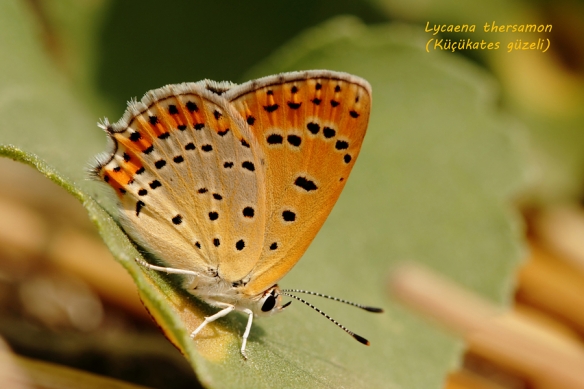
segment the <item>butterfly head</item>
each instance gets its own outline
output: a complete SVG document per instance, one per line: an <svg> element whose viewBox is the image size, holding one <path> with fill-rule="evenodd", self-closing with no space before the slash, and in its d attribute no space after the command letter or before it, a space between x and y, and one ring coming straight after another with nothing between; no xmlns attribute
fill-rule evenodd
<svg viewBox="0 0 584 389"><path fill-rule="evenodd" d="M280 289L278 285L274 285L262 293L260 297L252 308L255 315L260 316L269 316L275 313L280 312L290 305L291 301L282 305L281 293Z"/></svg>

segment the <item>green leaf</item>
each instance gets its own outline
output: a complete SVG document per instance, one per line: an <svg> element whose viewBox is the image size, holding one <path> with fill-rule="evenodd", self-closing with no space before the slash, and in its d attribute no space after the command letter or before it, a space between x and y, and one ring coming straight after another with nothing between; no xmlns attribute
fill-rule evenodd
<svg viewBox="0 0 584 389"><path fill-rule="evenodd" d="M386 308L387 313L374 315L326 301L317 304L346 326L371 340L371 347L364 347L305 306L295 303L282 314L255 321L248 344L249 361L244 361L238 352L246 318L235 313L212 324L193 342L187 334L214 310L178 289L172 279L142 269L132 260L140 255L104 207L113 212L111 198L95 183L85 180L84 166L95 153L104 149L105 136L95 130L95 118L47 57L34 35L33 22L18 2L0 4L2 22L20 41L0 39L0 51L16 53L3 62L0 90L4 91L0 112L4 126L0 136L0 154L30 164L73 194L84 206L113 254L134 278L146 306L172 342L184 353L203 383L209 387L271 388L276 387L411 387L438 388L457 357L457 347L454 341L385 299L384 278L389 266L406 259L424 262L499 302L507 297L512 273L521 255L516 217L505 205L522 178L522 168L513 138L513 128L496 111L494 86L486 76L463 60L424 52L418 35L405 26L366 27L353 19L339 18L307 32L279 51L249 74L253 77L286 70L321 68L349 71L370 80L374 95L370 128L359 159L339 203L304 257L280 285L310 289Z"/></svg>

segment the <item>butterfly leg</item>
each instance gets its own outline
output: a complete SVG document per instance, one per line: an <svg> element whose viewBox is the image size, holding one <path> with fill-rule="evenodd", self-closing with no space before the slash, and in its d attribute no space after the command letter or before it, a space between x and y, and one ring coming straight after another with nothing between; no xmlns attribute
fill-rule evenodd
<svg viewBox="0 0 584 389"><path fill-rule="evenodd" d="M138 264L148 269L164 272L171 274L180 274L189 276L185 282L184 286L187 290L196 288L197 284L197 280L199 275L199 273L193 271L181 269L166 267L159 266L153 265L141 259L136 257L135 260Z"/></svg>
<svg viewBox="0 0 584 389"><path fill-rule="evenodd" d="M247 360L247 355L245 349L247 341L251 328L254 314L252 313L254 312L249 309L244 309L243 312L247 314L248 314L248 320L244 334L242 340L241 353L243 357Z"/></svg>
<svg viewBox="0 0 584 389"><path fill-rule="evenodd" d="M229 304L221 303L215 303L219 306L224 308L220 311L211 316L205 318L205 319L190 335L191 338L193 338L208 324L228 314L234 310L235 306Z"/></svg>
<svg viewBox="0 0 584 389"><path fill-rule="evenodd" d="M139 258L135 258L135 261L142 266L152 270L164 272L174 274L180 274L193 276L198 277L199 273L192 271L188 270L165 267L153 265Z"/></svg>

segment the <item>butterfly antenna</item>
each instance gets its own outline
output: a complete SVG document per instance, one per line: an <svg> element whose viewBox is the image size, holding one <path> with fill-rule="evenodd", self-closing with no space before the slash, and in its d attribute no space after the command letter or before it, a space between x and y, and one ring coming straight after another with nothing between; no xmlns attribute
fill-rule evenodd
<svg viewBox="0 0 584 389"><path fill-rule="evenodd" d="M287 296L295 299L303 303L319 313L325 317L330 321L361 343L366 345L370 345L370 342L366 339L351 331L324 312L310 303L303 299L297 296L290 294L285 291L281 291L281 293Z"/></svg>
<svg viewBox="0 0 584 389"><path fill-rule="evenodd" d="M367 306L331 296L316 292L298 289L285 289L281 292L296 293L301 293L308 294L329 299L349 305L354 306L360 308L369 312L380 313L385 312L380 308Z"/></svg>

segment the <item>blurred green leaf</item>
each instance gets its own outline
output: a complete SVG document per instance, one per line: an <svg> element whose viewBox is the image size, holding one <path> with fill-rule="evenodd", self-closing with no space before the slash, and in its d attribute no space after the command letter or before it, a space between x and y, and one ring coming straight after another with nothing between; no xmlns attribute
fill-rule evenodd
<svg viewBox="0 0 584 389"><path fill-rule="evenodd" d="M339 18L304 33L250 72L249 78L280 71L319 68L347 71L368 79L374 88L373 113L361 156L337 206L306 255L281 284L285 287L301 287L385 307L389 312L376 316L327 302L317 304L348 327L371 340L371 348L359 344L306 307L294 304L283 314L255 322L248 345L249 361L243 361L239 353L240 337L246 324L243 315L233 314L209 326L209 330L194 342L187 335L212 309L177 289L172 281L153 272L143 272L132 259L140 254L100 204L111 210L111 202L97 184L84 180L83 165L103 147L105 136L97 134L88 103L76 97L75 90L64 80L34 35L34 21L18 2L2 3L2 23L15 35L10 39L0 38L0 50L16 53L3 62L0 90L3 94L0 115L5 126L0 134L0 154L32 165L80 199L111 250L136 281L145 304L165 332L191 362L202 383L210 387L270 388L275 387L408 387L440 388L445 374L457 360L457 343L385 299L384 277L390 265L405 260L420 260L494 300L506 301L514 269L521 255L517 217L508 207L509 197L522 181L522 169L513 135L514 129L495 109L496 91L491 80L464 60L422 51L421 36L404 25L367 27L352 18Z"/></svg>
<svg viewBox="0 0 584 389"><path fill-rule="evenodd" d="M100 388L121 389L148 389L147 387L124 383L124 382L110 378L100 376L42 361L26 358L16 355L4 350L0 350L0 377L4 386L15 389L40 388L81 389L96 389Z"/></svg>
<svg viewBox="0 0 584 389"><path fill-rule="evenodd" d="M248 68L305 29L333 16L343 14L354 14L369 23L385 22L388 18L366 2L350 0L310 0L280 1L258 0L193 1L167 0L162 7L158 0L142 0L138 8L135 3L122 1L112 2L107 16L103 21L103 34L98 42L100 49L95 85L103 95L116 104L120 115L128 98L142 95L145 91L166 84L208 79L237 81Z"/></svg>
<svg viewBox="0 0 584 389"><path fill-rule="evenodd" d="M99 72L103 61L112 59L103 59L101 47L104 25L111 14L111 9L114 2L107 0L80 1L74 0L61 0L59 1L30 1L29 10L34 12L36 19L37 25L41 27L42 41L45 45L49 56L60 72L62 76L66 77L75 94L86 102L87 106L96 117L102 117L117 110L111 107L111 102L103 98L96 76Z"/></svg>

